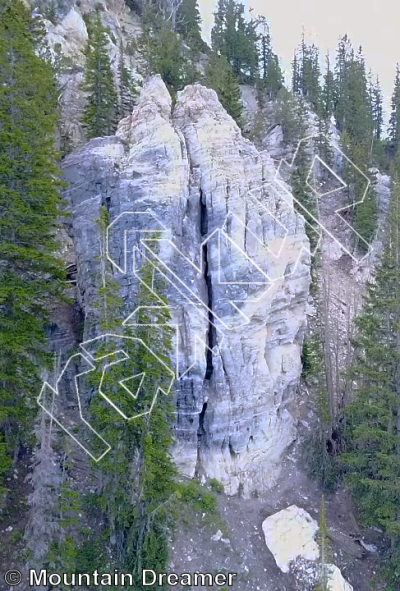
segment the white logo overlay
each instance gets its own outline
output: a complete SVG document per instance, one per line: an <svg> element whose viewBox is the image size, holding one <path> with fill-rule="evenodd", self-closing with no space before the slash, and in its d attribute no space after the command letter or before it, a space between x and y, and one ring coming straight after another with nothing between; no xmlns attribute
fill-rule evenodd
<svg viewBox="0 0 400 591"><path fill-rule="evenodd" d="M252 322L246 311L250 304L265 303L274 284L295 273L305 251L311 257L316 253L324 233L355 261L360 262L372 252L372 248L341 214L364 202L370 183L368 178L325 134L315 134L300 140L291 162L281 161L273 180L249 191L241 197L239 209L228 209L222 225L207 235L201 244L196 264L177 247L169 229L152 213L140 211L123 212L107 227L107 258L119 274L132 276L153 295L159 305L137 307L123 322L121 326L137 328L145 326L159 330L168 325L173 333L174 348L171 368L142 339L107 333L80 344L81 351L68 359L54 387L44 382L37 402L52 418L94 461L99 462L112 448L91 425L82 407L80 394L87 386L86 377L100 367L102 371L98 393L124 420L130 421L151 412L159 395L169 395L175 381L186 377L206 351L215 356L219 355L225 334ZM336 165L329 165L317 155L313 157L305 182L308 193L314 195L316 202L325 204L324 224L298 200L292 195L282 177L295 171L300 150L308 147L321 139L333 151ZM215 251L218 263L217 286L227 307L220 313L199 295L192 281L185 281L178 269L189 269L189 276L205 276L205 252ZM179 321L166 324L141 324L138 320L143 308L150 312L169 309L172 319L177 304L184 307L187 314L194 318L194 341L189 348L179 336ZM146 371L118 379L124 363L130 359L127 350L132 344L162 367L165 378L160 384L147 383ZM343 207L326 212L327 197L348 187L336 168L350 167L363 187L360 199ZM285 255L290 246L293 258L293 242L289 244L293 230L281 221L294 218L302 218L304 225L310 227L317 238L314 248L310 248L304 239L300 245L296 242L295 261L288 265ZM227 251L236 255L250 269L245 282L236 276L229 277L224 267ZM340 238L340 224L326 224L328 217L337 218L363 247L362 257L358 258ZM167 306L154 289L154 280L158 276L168 287L171 305ZM142 390L153 388L153 400L147 407L133 412ZM273 239L264 235L255 219L268 220L274 229ZM218 344L212 347L203 334L205 322L215 333ZM141 270L144 264L153 268L151 285L142 277ZM316 173L323 169L328 180L323 188L315 182ZM112 375L114 371L117 375L110 390L104 377ZM234 237L244 235L252 246L245 246ZM279 218L272 210L271 203L279 203ZM136 240L135 246L129 248L130 239ZM125 404L121 405L121 398L125 398ZM170 264L171 260L175 261L173 269Z"/></svg>

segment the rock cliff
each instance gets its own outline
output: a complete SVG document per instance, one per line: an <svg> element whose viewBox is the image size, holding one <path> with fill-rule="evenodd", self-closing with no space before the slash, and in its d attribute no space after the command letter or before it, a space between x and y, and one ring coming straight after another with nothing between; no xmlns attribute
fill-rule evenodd
<svg viewBox="0 0 400 591"><path fill-rule="evenodd" d="M121 121L115 136L91 140L68 156L63 163L64 176L69 183L66 195L72 214L70 230L76 256L77 297L85 321L83 339L94 336L100 272L98 259L100 245L97 224L101 205L108 208L111 221L118 220L110 236L110 256L125 273L114 270L126 304L127 315L134 313L137 284L132 275L129 258L135 245L143 252L142 230L156 231L163 227L165 240L160 242L159 263L168 280L168 299L178 331L178 375L174 388L176 412L174 457L182 475L216 478L222 481L228 494L261 492L277 480L281 456L296 436L296 427L292 412L301 371L300 353L306 325L306 309L310 282L308 244L300 217L269 183L277 175L272 160L244 138L236 124L220 105L215 92L200 85L189 86L179 93L174 107L163 81L155 76L146 83L132 115ZM129 231L127 268L122 269L125 252L124 234Z"/></svg>
<svg viewBox="0 0 400 591"><path fill-rule="evenodd" d="M83 110L85 102L85 93L82 86L86 61L85 51L87 46L88 36L85 15L93 11L95 5L102 9L102 22L108 29L108 49L116 83L119 75L118 69L122 48L125 65L130 72L134 81L139 85L146 70L146 64L137 52L133 51L132 46L142 32L142 24L138 16L128 8L123 0L105 0L95 3L91 0L81 0L77 3L70 0L58 0L52 3L48 0L39 0L35 2L27 0L35 10L34 14L43 19L49 49L56 61L61 60L60 89L59 99L61 110L59 130L61 148L70 150L84 142L85 134L82 122ZM50 11L56 12L50 17Z"/></svg>

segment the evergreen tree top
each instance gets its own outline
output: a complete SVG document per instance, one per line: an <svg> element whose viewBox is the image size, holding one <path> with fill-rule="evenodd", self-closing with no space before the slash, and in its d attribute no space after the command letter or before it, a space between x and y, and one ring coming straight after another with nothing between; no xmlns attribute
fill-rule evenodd
<svg viewBox="0 0 400 591"><path fill-rule="evenodd" d="M0 233L0 294L1 312L0 335L0 440L2 449L0 453L0 476L3 472L4 462L3 453L16 456L20 443L29 441L40 375L43 365L48 367L51 356L47 352L46 333L49 327L51 306L63 296L64 276L63 264L54 254L59 248L57 240L58 222L62 207L60 171L57 165L58 156L54 144L58 116L57 87L51 64L40 57L40 37L36 33L29 10L20 0L4 0L0 6Z"/></svg>

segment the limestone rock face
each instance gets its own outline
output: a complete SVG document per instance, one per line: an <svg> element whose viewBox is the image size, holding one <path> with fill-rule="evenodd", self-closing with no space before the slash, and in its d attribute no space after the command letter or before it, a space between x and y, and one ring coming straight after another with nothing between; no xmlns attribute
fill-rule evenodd
<svg viewBox="0 0 400 591"><path fill-rule="evenodd" d="M117 221L110 236L110 254L122 270L124 259L124 231L129 239L126 273L116 273L129 315L134 311L138 286L129 268L133 246L140 247L143 230L164 232L158 256L168 277L168 299L179 335L178 360L180 379L176 380L174 388L176 411L174 458L183 476L215 477L222 481L228 494L260 492L276 482L282 455L297 434L291 411L301 371L300 354L306 323L306 309L310 279L308 245L301 219L273 186L266 185L276 174L272 160L242 136L239 128L221 106L214 91L198 85L188 86L179 94L174 109L168 91L159 77L154 77L144 86L139 102L132 115L122 120L115 137L92 140L65 159L64 174L70 185L66 193L72 213L72 232L77 260L77 281L80 302L86 319L84 339L94 337L98 312L95 304L100 283L98 230L96 223L102 205L108 207L111 221Z"/></svg>
<svg viewBox="0 0 400 591"><path fill-rule="evenodd" d="M37 17L42 18L46 29L48 46L53 55L57 60L60 54L64 62L60 79L61 90L59 99L61 110L60 127L62 139L61 144L62 149L75 148L85 142L85 131L82 124L82 116L86 100L83 84L86 61L86 56L85 52L88 40L88 32L83 16L94 11L97 5L102 5L101 17L103 24L107 27L109 40L108 49L116 83L117 82L121 48L123 47L125 64L131 74L135 84L139 85L142 80L141 70L143 66L139 57L134 57L130 47L131 42L141 34L142 28L139 17L128 8L124 0L104 0L100 2L93 0L82 0L78 3L68 0L57 0L51 3L47 0L41 0L34 2L29 0L31 5L35 10ZM50 7L55 8L55 18L51 21L46 19Z"/></svg>
<svg viewBox="0 0 400 591"><path fill-rule="evenodd" d="M80 51L84 51L85 49L88 38L88 34L85 22L81 16L73 6L60 24L55 27L55 32L67 40L75 40Z"/></svg>
<svg viewBox="0 0 400 591"><path fill-rule="evenodd" d="M319 220L324 228L321 235L321 266L318 275L319 291L323 296L318 304L318 297L313 303L316 307L310 306L309 315L308 334L313 335L319 330L317 316L324 318L325 334L329 346L330 356L336 360L338 371L328 370L328 377L332 397L340 407L348 403L348 394L343 387L342 378L352 362L348 352L351 328L353 320L363 306L363 297L367 283L380 260L386 229L386 219L390 198L390 176L379 173L378 169L369 169L369 176L372 182L369 191L373 189L377 204L378 215L376 236L371 243L372 251L367 257L366 250L356 246L358 240L354 232L355 222L349 217L345 224L343 218L335 212L341 211L350 205L353 199L351 192L340 182L335 184L340 178L345 185L346 174L345 169L349 162L341 136L332 119L329 128L329 138L331 145L329 160L326 164L336 174L336 181L327 175L325 166L313 166L313 174L320 192L324 185L324 195L318 199ZM285 178L290 178L292 168L283 164L282 159L288 164L292 162L298 141L285 141L282 132L282 118L274 103L267 103L260 113L260 108L256 101L255 89L247 86L242 86L242 93L248 130L259 147L266 150L279 167L280 174ZM307 123L306 137L319 133L317 117L309 106L304 105L304 119ZM317 154L319 156L316 144L306 142L306 146L311 162ZM363 181L365 189L367 184Z"/></svg>
<svg viewBox="0 0 400 591"><path fill-rule="evenodd" d="M307 560L317 560L319 556L319 550L318 545L315 540L315 535L318 530L318 524L305 510L293 505L265 519L262 526L267 546L273 555L278 566L285 573L289 572L290 564L298 558L303 558Z"/></svg>
<svg viewBox="0 0 400 591"><path fill-rule="evenodd" d="M353 591L353 587L344 579L339 568L334 565L329 565L329 569L328 588L332 591Z"/></svg>

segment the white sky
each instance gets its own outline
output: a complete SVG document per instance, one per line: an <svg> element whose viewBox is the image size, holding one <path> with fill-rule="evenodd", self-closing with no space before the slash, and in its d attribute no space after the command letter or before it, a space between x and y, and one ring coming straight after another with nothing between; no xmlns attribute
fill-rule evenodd
<svg viewBox="0 0 400 591"><path fill-rule="evenodd" d="M367 65L374 73L379 75L385 100L386 118L392 92L396 61L400 63L400 1L392 0L384 2L377 0L307 0L274 0L270 2L263 0L244 0L245 6L254 8L253 14L265 15L270 24L274 49L279 56L287 77L290 76L290 66L294 49L299 44L303 25L307 40L314 42L320 49L322 56L329 50L333 59L339 36L347 33L356 47L362 44ZM205 37L209 42L213 19L213 13L216 7L216 0L199 0L203 21L203 32Z"/></svg>

